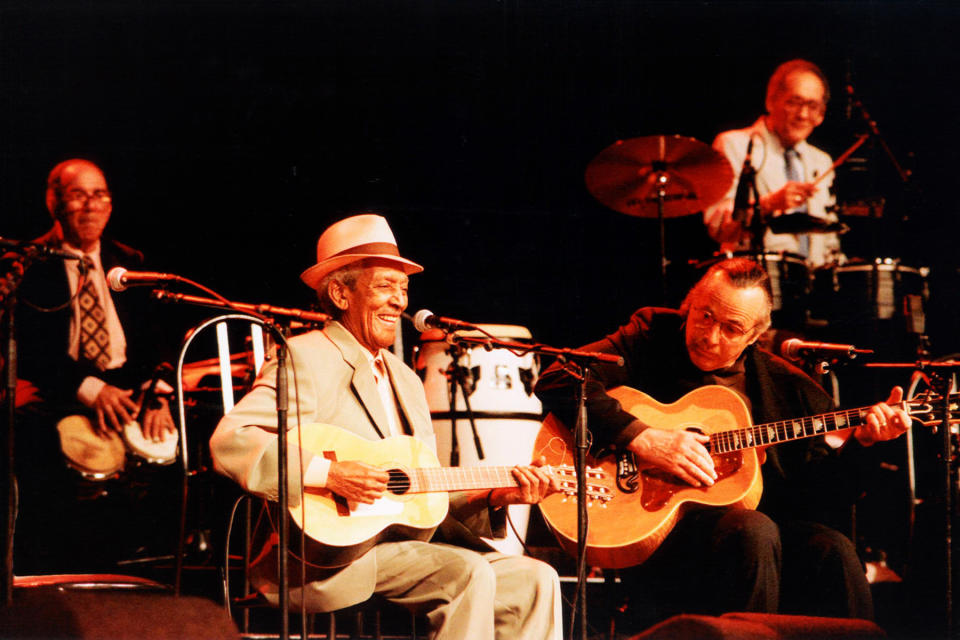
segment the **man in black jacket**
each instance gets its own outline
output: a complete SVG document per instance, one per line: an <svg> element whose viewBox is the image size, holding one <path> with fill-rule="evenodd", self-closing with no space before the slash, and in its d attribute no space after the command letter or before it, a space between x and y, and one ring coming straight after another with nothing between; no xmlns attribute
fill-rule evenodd
<svg viewBox="0 0 960 640"><path fill-rule="evenodd" d="M872 602L862 566L851 541L822 522L832 503L848 502L856 497L865 446L902 435L911 421L901 406L902 389L895 387L887 401L870 407L865 424L829 443L822 436L769 447L763 468L764 494L757 511L731 507L694 509L686 514L647 563L624 573L624 581L645 592L661 609L653 615L662 616L677 612L761 611L872 618ZM583 348L623 356L625 366L596 365L587 392L588 425L593 435L594 451L611 445L632 451L644 467L657 467L694 486L712 486L717 478L713 459L704 445L709 437L692 431L662 429L639 421L605 391L624 384L642 390L661 403L673 403L692 390L709 384L727 386L744 400L756 424L807 416L831 410L831 400L820 387L794 366L754 345L770 324L771 296L767 274L752 260L737 257L714 265L689 293L679 310L641 308L613 335ZM546 407L567 424L573 424L575 379L555 364L540 377L536 391ZM649 607L651 600L641 599L639 607Z"/></svg>
<svg viewBox="0 0 960 640"><path fill-rule="evenodd" d="M112 296L105 275L112 267L142 268L143 254L103 235L112 212L112 198L102 171L93 163L82 159L70 159L55 166L47 181L46 204L54 225L36 242L76 255L76 260L34 261L27 269L17 295L18 374L24 387L34 388L32 402L23 397L17 416L16 463L20 492L20 509L16 542L18 560L17 571L103 569L94 549L83 549L83 545L92 542L110 557L124 548L136 546L136 541L123 539L117 524L130 519L130 513L107 523L113 516L107 506L120 508L115 495L106 499L77 501L78 476L67 470L58 435L56 423L68 415L86 416L97 435L103 439L110 431L120 433L125 425L138 419L147 442L169 437L176 431L166 399L162 396L142 407L144 386L155 377L157 343L151 338L153 321L143 291ZM81 492L85 498L102 495L106 483L90 492Z"/></svg>

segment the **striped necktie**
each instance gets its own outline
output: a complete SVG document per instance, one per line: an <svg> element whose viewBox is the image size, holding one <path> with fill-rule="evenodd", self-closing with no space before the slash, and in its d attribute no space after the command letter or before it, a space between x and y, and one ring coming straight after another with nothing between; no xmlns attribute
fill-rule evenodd
<svg viewBox="0 0 960 640"><path fill-rule="evenodd" d="M105 370L110 360L110 336L105 324L106 316L98 294L92 280L92 274L95 268L92 264L88 264L86 275L81 275L82 283L77 298L79 306L80 335L79 337L80 355L94 363L101 370Z"/></svg>
<svg viewBox="0 0 960 640"><path fill-rule="evenodd" d="M797 182L803 181L799 171L800 163L799 153L793 148L785 150L784 154L785 166L785 174L788 181ZM799 248L799 253L805 257L809 257L809 234L798 234ZM806 200L800 206L791 210L791 213L800 213L807 214L808 210Z"/></svg>

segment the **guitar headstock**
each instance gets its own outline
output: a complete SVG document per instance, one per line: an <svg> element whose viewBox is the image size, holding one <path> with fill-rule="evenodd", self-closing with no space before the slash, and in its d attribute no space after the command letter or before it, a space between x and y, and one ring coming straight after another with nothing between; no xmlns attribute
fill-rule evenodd
<svg viewBox="0 0 960 640"><path fill-rule="evenodd" d="M610 480L607 473L601 467L591 467L587 465L586 470L586 493L588 501L597 500L604 506L612 499L614 493L610 486ZM577 497L577 480L575 468L571 465L551 465L544 468L548 474L558 479L562 494L566 497Z"/></svg>
<svg viewBox="0 0 960 640"><path fill-rule="evenodd" d="M934 427L942 424L944 413L944 397L928 390L904 402L905 409L912 418L925 426ZM960 393L950 393L947 397L947 408L950 424L960 424Z"/></svg>

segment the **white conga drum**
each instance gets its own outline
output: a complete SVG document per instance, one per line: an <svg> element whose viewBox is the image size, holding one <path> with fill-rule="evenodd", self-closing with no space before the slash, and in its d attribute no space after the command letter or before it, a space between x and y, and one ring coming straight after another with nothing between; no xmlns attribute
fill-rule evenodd
<svg viewBox="0 0 960 640"><path fill-rule="evenodd" d="M414 368L423 380L437 438L438 456L442 465L450 465L454 433L451 425L456 422L456 435L459 451L459 466L490 466L526 464L532 460L535 439L542 421L542 405L532 391L539 372L538 361L534 354L517 355L506 349L475 346L462 352L458 363L465 371L467 393L484 457L480 459L474 440L462 390L457 387L455 404L451 407L447 372L452 362L451 347L440 330L424 331L414 356ZM497 338L519 342L531 341L531 334L527 328L509 325L478 325ZM530 505L510 505L509 510L510 518L521 538L525 537L530 513ZM507 538L486 541L499 551L518 555L523 553L522 543L508 526ZM460 332L469 336L483 336L480 332Z"/></svg>

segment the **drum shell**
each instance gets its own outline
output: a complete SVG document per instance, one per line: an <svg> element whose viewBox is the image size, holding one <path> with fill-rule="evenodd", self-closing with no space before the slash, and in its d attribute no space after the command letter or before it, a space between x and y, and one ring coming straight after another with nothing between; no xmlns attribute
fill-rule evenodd
<svg viewBox="0 0 960 640"><path fill-rule="evenodd" d="M448 381L445 373L452 361L447 341L426 339L419 344L414 357L414 367L423 380L437 441L438 457L442 465L450 465L453 439L452 424L455 420L460 466L508 466L528 463L532 460L534 443L541 424L542 405L532 391L539 371L538 359L533 354L517 355L501 348L486 350L480 346L470 348L461 356L460 364L469 371L469 401L484 457L480 459L476 448L463 394L457 388L456 401L451 412ZM507 539L487 540L491 546L504 553L522 555L522 543L508 527ZM530 505L510 505L509 515L522 539L525 535L530 513ZM488 326L494 335L514 342L529 338L529 332L520 327Z"/></svg>
<svg viewBox="0 0 960 640"><path fill-rule="evenodd" d="M891 323L902 320L910 333L923 333L925 328L924 304L929 295L925 269L904 265L893 259L878 259L873 263L859 263L843 265L820 271L814 278L815 286L816 313L834 327L854 329L868 327L877 323Z"/></svg>

